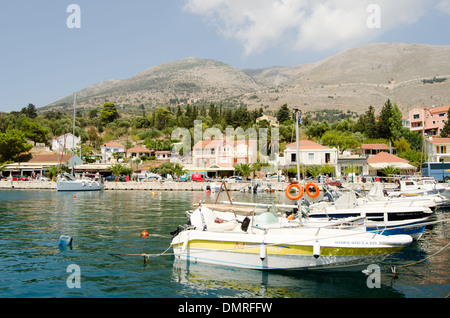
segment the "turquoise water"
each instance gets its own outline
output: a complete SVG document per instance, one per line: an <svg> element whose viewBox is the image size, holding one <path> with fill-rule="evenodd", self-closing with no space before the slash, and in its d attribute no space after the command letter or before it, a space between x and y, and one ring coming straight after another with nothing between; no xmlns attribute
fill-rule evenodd
<svg viewBox="0 0 450 318"><path fill-rule="evenodd" d="M450 253L449 248L422 263L405 267L400 267L423 259L437 252L449 242L450 235L447 223L440 223L427 227L423 238L382 264L381 288L367 288L367 276L359 272L267 272L194 264L179 267L175 262L170 249L165 256L153 258L145 266L140 253L155 254L164 252L169 246L171 238L170 232L186 222L185 212L200 200L214 201L215 195L198 192L158 192L157 196L148 191L106 191L87 193L63 193L47 190L0 190L0 297L26 298L30 297L59 298L94 297L202 298L235 297L241 298L272 297L312 298L359 297L443 298L450 293L449 263ZM263 194L245 194L233 192L232 196L236 201L289 203L283 193ZM66 270L72 263L80 267L79 288L69 288L66 281L74 282L72 272ZM73 237L73 245L71 249L58 248L60 234ZM438 210L433 218L438 220L448 217L448 212ZM398 279L390 271L390 264L397 264ZM150 236L144 239L139 235L145 228ZM227 197L222 194L221 200Z"/></svg>

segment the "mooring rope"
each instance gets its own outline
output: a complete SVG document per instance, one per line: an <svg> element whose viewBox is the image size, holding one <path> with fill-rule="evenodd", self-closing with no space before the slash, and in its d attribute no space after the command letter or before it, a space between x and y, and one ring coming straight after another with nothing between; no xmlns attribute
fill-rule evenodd
<svg viewBox="0 0 450 318"><path fill-rule="evenodd" d="M343 237L363 234L364 233L371 233L375 234L380 231L386 226L380 226L380 228L376 230L369 231L363 232L354 232L348 233L344 235L328 236L317 238L311 238L300 240L291 241L282 243L264 243L268 246L272 246L290 244L306 242L316 240L323 240ZM144 265L150 257L171 256L175 256L175 253L166 253L172 246L171 244L164 252L156 254L140 253L123 254L119 253L109 253L110 255L118 257L121 256L139 256L144 257ZM424 222L417 224L411 224L400 226L395 226L396 229L400 228L404 228L413 227L418 225L425 226L438 223L446 222L450 220L450 219L446 219L442 220L428 222ZM416 264L424 261L427 259L432 257L448 247L449 243L440 251L434 254L429 256L425 259L411 264L399 266L400 267L404 267ZM250 246L241 247L240 250L245 249L254 249L258 243L254 243ZM206 253L211 252L206 250L204 251L196 251L196 254L202 253ZM233 248L221 250L224 251L231 251L235 249ZM317 227L317 234L323 228ZM393 270L393 271L395 275L395 271Z"/></svg>

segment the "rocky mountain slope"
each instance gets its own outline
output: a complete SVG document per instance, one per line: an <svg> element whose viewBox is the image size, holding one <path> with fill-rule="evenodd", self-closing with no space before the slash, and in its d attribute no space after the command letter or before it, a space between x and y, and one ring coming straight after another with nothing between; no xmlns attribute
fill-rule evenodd
<svg viewBox="0 0 450 318"><path fill-rule="evenodd" d="M222 62L192 57L152 67L128 79L122 80L110 80L93 85L77 92L77 104L86 107L99 107L107 100L126 107L143 105L149 107L161 104L175 105L202 101L233 104L237 106L241 103L247 104L249 108L260 107L277 109L286 102L289 106L299 106L305 110L330 109L351 110L364 113L370 104L379 110L388 98L397 104L404 113L414 106L422 106L426 107L450 105L450 46L440 46L398 43L374 43L349 50L312 64L239 70ZM49 104L46 108L72 105L73 97L68 96Z"/></svg>

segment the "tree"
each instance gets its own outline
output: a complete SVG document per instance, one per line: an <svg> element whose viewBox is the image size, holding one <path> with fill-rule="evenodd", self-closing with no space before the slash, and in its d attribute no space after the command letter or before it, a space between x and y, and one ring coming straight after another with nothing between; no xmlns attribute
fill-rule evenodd
<svg viewBox="0 0 450 318"><path fill-rule="evenodd" d="M106 102L108 103L104 103L103 107L100 114L101 121L103 125L105 125L113 121L118 118L119 118L119 114L116 108L114 103L110 102Z"/></svg>
<svg viewBox="0 0 450 318"><path fill-rule="evenodd" d="M26 115L28 118L32 118L32 119L37 117L37 113L35 105L34 105L30 103L27 107L22 108L21 113Z"/></svg>
<svg viewBox="0 0 450 318"><path fill-rule="evenodd" d="M0 162L6 162L11 160L15 160L21 153L29 151L33 146L27 143L23 132L9 127L5 133L0 133Z"/></svg>
<svg viewBox="0 0 450 318"><path fill-rule="evenodd" d="M118 179L119 175L124 174L126 170L125 171L126 167L125 166L119 163L118 163L109 167L108 170L112 172L116 177L116 181L118 181Z"/></svg>
<svg viewBox="0 0 450 318"><path fill-rule="evenodd" d="M234 167L236 173L242 175L244 181L245 181L247 177L251 174L252 170L252 169L251 165L242 163L237 163L239 164L235 164Z"/></svg>
<svg viewBox="0 0 450 318"><path fill-rule="evenodd" d="M287 105L288 104L283 104L280 108L277 113L277 119L280 124L281 124L290 119L291 119L290 115L290 111Z"/></svg>
<svg viewBox="0 0 450 318"><path fill-rule="evenodd" d="M46 143L47 139L48 129L46 129L39 124L29 119L25 119L22 123L21 129L24 133L25 137L32 141L36 144L36 142L41 143Z"/></svg>
<svg viewBox="0 0 450 318"><path fill-rule="evenodd" d="M329 130L323 134L322 139L323 144L328 146L331 147L339 147L341 150L356 149L360 146L360 144L358 140L348 132L344 132L332 130Z"/></svg>
<svg viewBox="0 0 450 318"><path fill-rule="evenodd" d="M441 131L440 136L445 138L450 137L450 107L447 113L447 119L442 130Z"/></svg>
<svg viewBox="0 0 450 318"><path fill-rule="evenodd" d="M315 179L322 171L322 167L317 165L314 165L307 168L307 172Z"/></svg>
<svg viewBox="0 0 450 318"><path fill-rule="evenodd" d="M387 166L383 169L381 171L385 176L389 176L388 177L399 173L399 169L394 166L390 165L388 166Z"/></svg>
<svg viewBox="0 0 450 318"><path fill-rule="evenodd" d="M388 139L392 141L395 139L401 138L400 137L402 129L402 115L396 104L393 106L389 98L383 107L380 113L378 125L378 138L384 138Z"/></svg>
<svg viewBox="0 0 450 318"><path fill-rule="evenodd" d="M159 107L156 111L155 113L154 124L155 128L159 130L162 130L168 126L170 120L173 116L171 112L167 109L163 107Z"/></svg>

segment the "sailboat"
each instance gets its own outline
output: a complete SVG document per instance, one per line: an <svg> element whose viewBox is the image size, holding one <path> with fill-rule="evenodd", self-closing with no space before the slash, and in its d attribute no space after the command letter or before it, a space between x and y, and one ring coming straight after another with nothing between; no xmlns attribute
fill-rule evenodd
<svg viewBox="0 0 450 318"><path fill-rule="evenodd" d="M72 174L67 173L63 173L58 176L56 182L57 187L57 191L98 191L104 189L104 184L100 176L101 175L95 175L91 178L92 177L85 177L78 179L74 177L74 173L73 160L72 163ZM74 95L73 130L73 136L75 136L75 115L76 99L76 95ZM75 147L73 138L73 143L72 152L74 152Z"/></svg>

